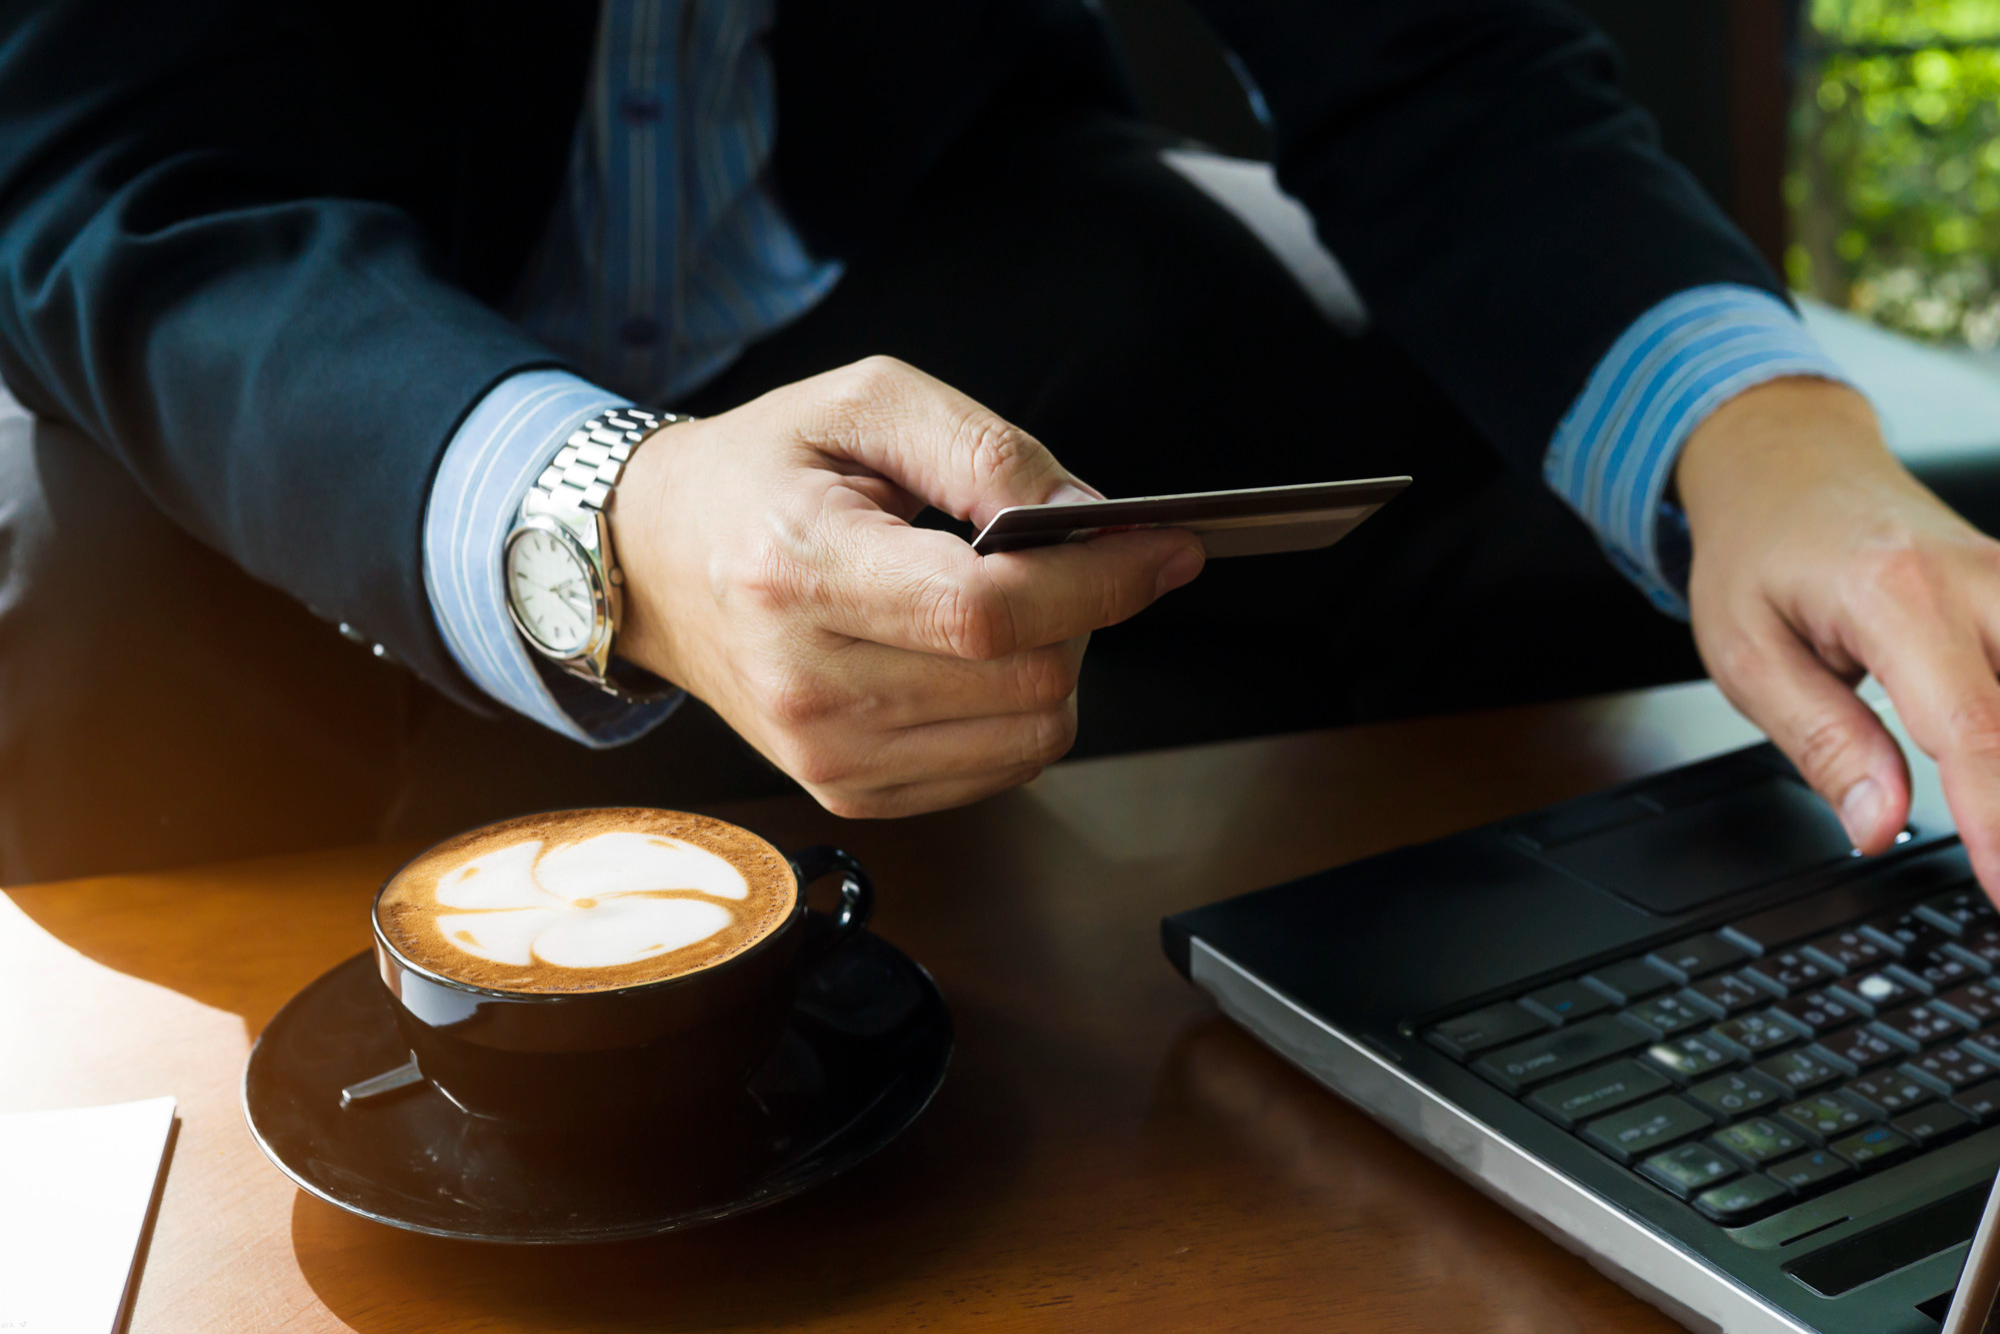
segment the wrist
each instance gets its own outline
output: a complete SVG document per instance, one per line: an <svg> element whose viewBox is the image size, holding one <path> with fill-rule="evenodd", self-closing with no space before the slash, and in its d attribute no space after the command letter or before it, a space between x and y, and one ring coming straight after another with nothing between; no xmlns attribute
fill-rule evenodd
<svg viewBox="0 0 2000 1334"><path fill-rule="evenodd" d="M508 612L521 636L544 661L629 705L665 699L673 692L660 681L632 671L622 651L623 572L610 521L630 459L647 438L686 419L624 405L598 414L576 426L527 490L503 547Z"/></svg>
<svg viewBox="0 0 2000 1334"><path fill-rule="evenodd" d="M617 500L608 513L612 545L619 554L623 593L618 639L618 654L627 661L686 689L686 677L675 657L673 638L667 631L674 617L657 603L666 581L658 575L667 557L665 549L677 525L669 514L676 437L697 425L690 419L675 430L655 430L634 452L621 479Z"/></svg>
<svg viewBox="0 0 2000 1334"><path fill-rule="evenodd" d="M1897 485L1917 486L1884 443L1875 414L1865 397L1846 385L1812 377L1785 377L1751 387L1718 407L1687 436L1674 470L1674 489L1698 544L1707 519L1744 507L1791 503L1808 487L1864 485L1874 488L1887 478Z"/></svg>

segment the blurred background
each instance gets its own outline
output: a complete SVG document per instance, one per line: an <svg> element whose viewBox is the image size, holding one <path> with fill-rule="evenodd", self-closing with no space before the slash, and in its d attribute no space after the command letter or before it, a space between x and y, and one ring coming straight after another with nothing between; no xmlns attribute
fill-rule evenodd
<svg viewBox="0 0 2000 1334"><path fill-rule="evenodd" d="M2000 0L1806 0L1794 47L1790 153L1783 185L1790 229L1784 256L1788 280L1803 293L1914 337L1994 355L2000 343Z"/></svg>
<svg viewBox="0 0 2000 1334"><path fill-rule="evenodd" d="M1693 170L1803 295L1931 344L1978 352L2000 369L2000 11L2000 0L1572 0L1616 39L1627 61L1626 86L1659 120L1668 148ZM1182 0L1108 0L1124 34L1147 109L1157 119L1234 155L1265 157L1269 141L1222 56Z"/></svg>

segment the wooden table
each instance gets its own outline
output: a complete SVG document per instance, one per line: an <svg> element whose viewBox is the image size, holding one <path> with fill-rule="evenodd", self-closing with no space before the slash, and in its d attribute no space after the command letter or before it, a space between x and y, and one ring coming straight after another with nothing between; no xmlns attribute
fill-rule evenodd
<svg viewBox="0 0 2000 1334"><path fill-rule="evenodd" d="M359 1220L298 1191L258 1154L241 1119L238 1085L249 1042L284 1000L324 970L365 947L371 893L410 848L363 847L263 861L15 889L0 899L0 1111L71 1106L173 1093L183 1118L130 1327L137 1332L991 1329L1666 1331L1677 1327L1253 1043L1168 967L1156 940L1161 915L1413 841L1426 839L1753 739L1712 688L1693 686L1587 702L1269 739L1059 766L1028 788L971 808L893 824L839 822L798 798L722 810L788 846L835 840L866 859L883 889L876 929L932 968L955 1012L958 1052L939 1098L904 1138L849 1175L801 1199L702 1232L583 1250L525 1251L418 1237Z"/></svg>

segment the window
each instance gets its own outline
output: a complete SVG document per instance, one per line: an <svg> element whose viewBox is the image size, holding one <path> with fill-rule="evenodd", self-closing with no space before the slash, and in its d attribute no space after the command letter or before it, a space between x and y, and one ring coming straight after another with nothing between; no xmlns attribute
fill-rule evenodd
<svg viewBox="0 0 2000 1334"><path fill-rule="evenodd" d="M1930 340L1990 349L2000 345L2000 0L1804 0L1791 165L1785 188L1792 221L1787 276L1797 289L1888 326Z"/></svg>

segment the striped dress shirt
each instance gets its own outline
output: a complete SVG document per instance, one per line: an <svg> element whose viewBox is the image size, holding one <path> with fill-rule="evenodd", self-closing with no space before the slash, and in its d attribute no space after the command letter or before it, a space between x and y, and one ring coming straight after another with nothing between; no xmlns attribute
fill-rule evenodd
<svg viewBox="0 0 2000 1334"><path fill-rule="evenodd" d="M471 679L495 701L591 747L629 742L663 720L680 700L629 706L538 664L507 616L502 544L528 489L575 426L598 411L634 403L669 405L716 377L749 344L811 308L839 280L839 267L810 256L760 182L775 130L772 72L759 40L771 22L773 0L606 0L586 99L567 176L544 238L511 304L510 315L585 374L535 370L505 380L476 405L448 444L430 498L423 539L426 586L446 645ZM1754 289L1719 284L1673 295L1633 323L1597 365L1551 440L1543 468L1548 485L1592 527L1611 560L1667 613L1685 616L1686 526L1668 497L1673 465L1688 434L1725 399L1763 381L1797 374L1845 380L1785 303Z"/></svg>
<svg viewBox="0 0 2000 1334"><path fill-rule="evenodd" d="M762 184L776 122L771 67L760 40L772 20L773 0L606 0L568 172L543 238L510 305L509 315L591 378L554 370L520 373L491 390L461 424L442 459L425 518L424 563L427 590L447 647L471 679L494 700L590 746L610 746L632 739L669 715L679 699L632 707L537 664L507 616L501 549L525 493L575 425L607 407L674 402L717 376L748 344L809 310L838 281L840 267L810 256Z"/></svg>
<svg viewBox="0 0 2000 1334"><path fill-rule="evenodd" d="M1559 424L1543 462L1546 483L1593 529L1611 561L1667 613L1686 618L1685 586L1690 553L1684 516L1668 498L1673 468L1686 437L1723 402L1750 387L1784 376L1809 376L1847 383L1847 377L1816 344L1792 308L1762 290L1727 284L1695 288L1662 301L1629 327L1602 359Z"/></svg>

